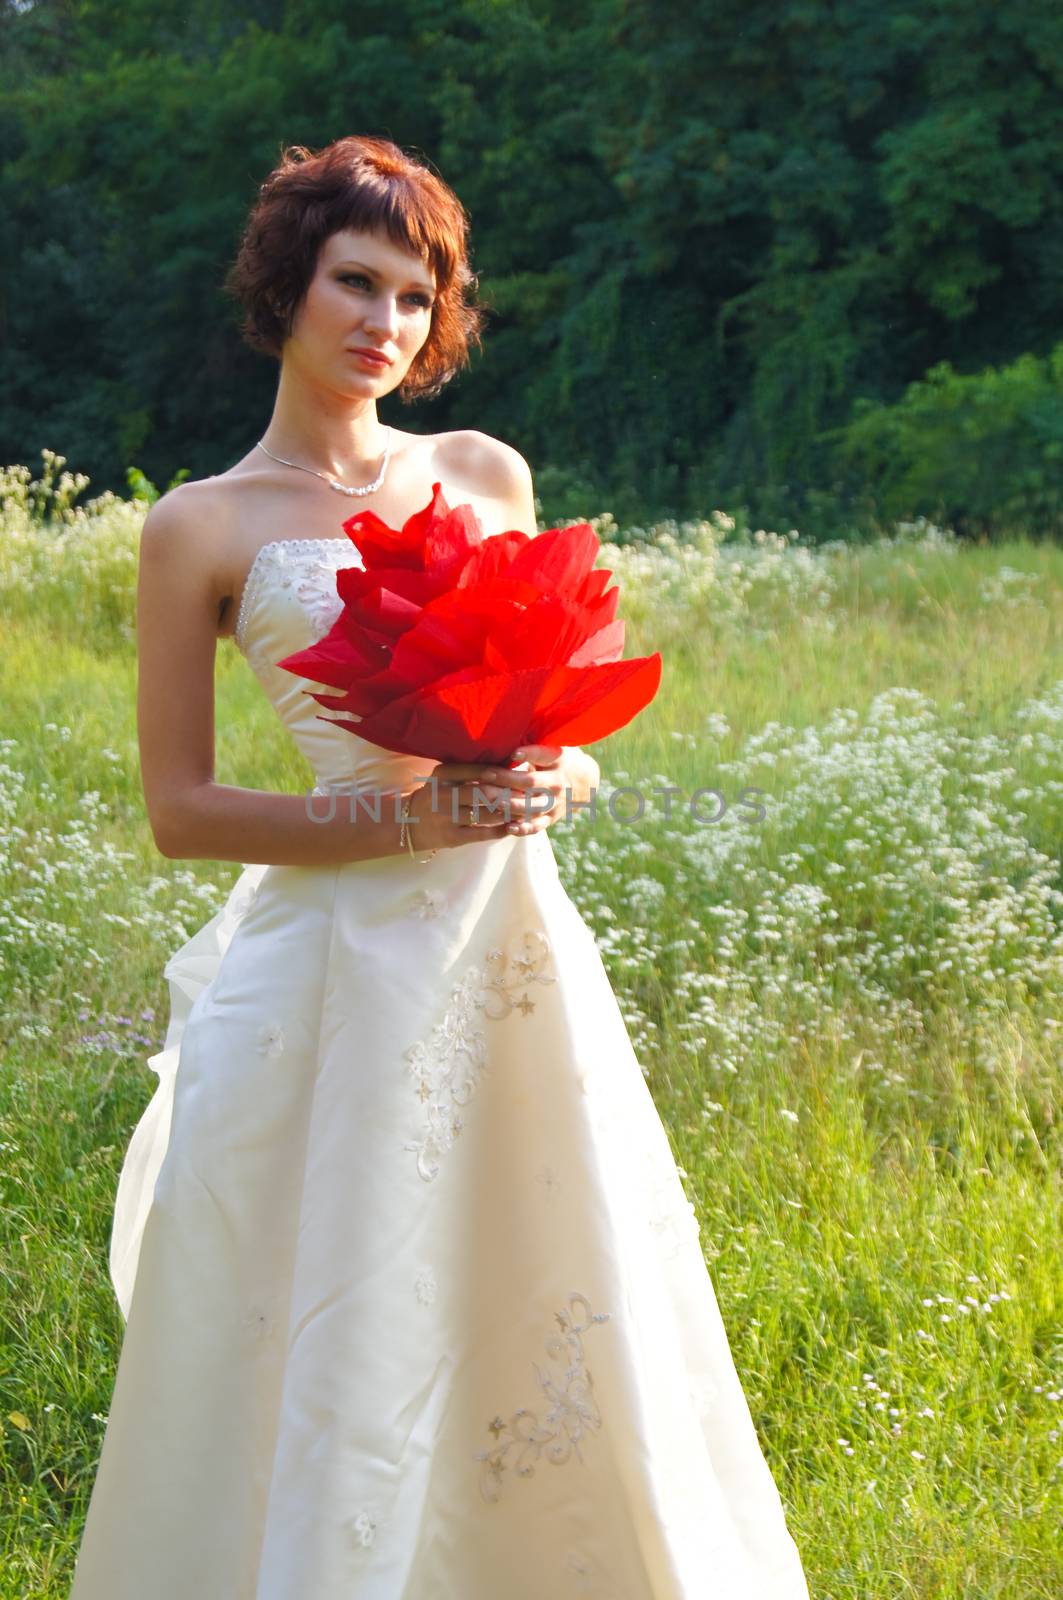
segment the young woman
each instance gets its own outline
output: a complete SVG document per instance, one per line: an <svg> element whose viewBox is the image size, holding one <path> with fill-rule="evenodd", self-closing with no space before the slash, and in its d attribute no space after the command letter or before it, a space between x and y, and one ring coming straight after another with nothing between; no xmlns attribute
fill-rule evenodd
<svg viewBox="0 0 1063 1600"><path fill-rule="evenodd" d="M280 361L277 398L265 432L228 472L174 489L151 508L142 533L138 606L140 740L146 805L158 848L169 857L248 862L225 907L170 959L171 1017L155 1094L132 1136L119 1183L109 1264L127 1327L71 1600L735 1600L804 1600L808 1589L732 1360L700 1244L698 1226L591 933L561 886L547 828L593 794L598 765L581 750L534 746L515 772L391 755L323 717L306 684L276 663L325 633L339 612L335 573L359 559L340 524L362 506L398 527L442 492L450 506L472 504L486 533L536 529L530 471L515 449L477 430L425 437L381 425L377 401L433 393L466 362L483 310L467 302L466 215L451 189L389 141L348 137L318 152L292 147L262 186L228 282L246 309L245 338ZM315 796L229 787L213 780L213 668L217 637L232 637L315 774ZM373 792L404 800L408 825L390 808L336 802ZM475 807L475 784L510 800L510 818ZM550 790L550 812L523 794L530 783Z"/></svg>

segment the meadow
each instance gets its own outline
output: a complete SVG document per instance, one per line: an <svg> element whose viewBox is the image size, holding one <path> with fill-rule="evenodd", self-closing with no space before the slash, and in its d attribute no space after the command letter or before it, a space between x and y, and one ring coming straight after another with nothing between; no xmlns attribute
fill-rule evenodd
<svg viewBox="0 0 1063 1600"><path fill-rule="evenodd" d="M1025 541L971 546L922 521L857 545L741 526L718 511L698 522L618 529L607 512L592 518L623 594L628 656L662 650L664 681L652 708L594 751L603 769L597 813L549 831L568 891L593 929L683 1176L751 1409L817 1600L1055 1600L1063 1588L1063 1305L1060 1102L1063 1061L1063 547ZM43 481L19 467L0 474L0 701L0 1164L3 1291L0 1309L0 1600L65 1597L107 1413L122 1325L106 1271L111 1211L123 1149L155 1083L146 1063L166 1032L166 957L221 905L240 867L161 858L144 817L135 738L134 592L142 500L73 502L86 486L47 454ZM303 790L310 776L234 646L223 643L217 657L217 780L251 787Z"/></svg>

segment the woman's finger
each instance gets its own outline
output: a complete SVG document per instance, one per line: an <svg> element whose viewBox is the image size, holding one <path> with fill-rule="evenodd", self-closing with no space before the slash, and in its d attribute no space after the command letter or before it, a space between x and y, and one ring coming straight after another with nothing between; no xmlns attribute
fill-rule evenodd
<svg viewBox="0 0 1063 1600"><path fill-rule="evenodd" d="M530 761L533 767L546 768L557 766L560 762L563 755L563 747L545 744L531 744L522 747L509 758L514 761Z"/></svg>

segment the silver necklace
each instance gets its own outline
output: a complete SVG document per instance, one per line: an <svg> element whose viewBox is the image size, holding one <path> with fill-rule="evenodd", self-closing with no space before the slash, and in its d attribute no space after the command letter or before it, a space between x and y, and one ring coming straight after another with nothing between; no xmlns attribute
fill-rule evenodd
<svg viewBox="0 0 1063 1600"><path fill-rule="evenodd" d="M389 461L391 448L391 430L390 425L387 429L386 443L379 473L372 483L362 486L350 486L343 483L332 475L289 461L276 455L266 447L261 440L257 442L257 446L273 459L279 462L313 474L323 479L335 490L348 496L364 496L378 490L383 483Z"/></svg>

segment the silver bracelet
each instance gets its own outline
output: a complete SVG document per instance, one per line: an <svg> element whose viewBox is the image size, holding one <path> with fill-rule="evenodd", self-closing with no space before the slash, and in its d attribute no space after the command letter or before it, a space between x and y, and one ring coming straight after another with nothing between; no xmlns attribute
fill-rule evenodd
<svg viewBox="0 0 1063 1600"><path fill-rule="evenodd" d="M413 794L404 796L400 813L401 821L399 841L400 851L404 845L408 848L412 860L417 858L414 851L412 836L412 831L409 827L409 806ZM437 853L437 848L433 848L425 856L420 858L420 864L427 864Z"/></svg>

